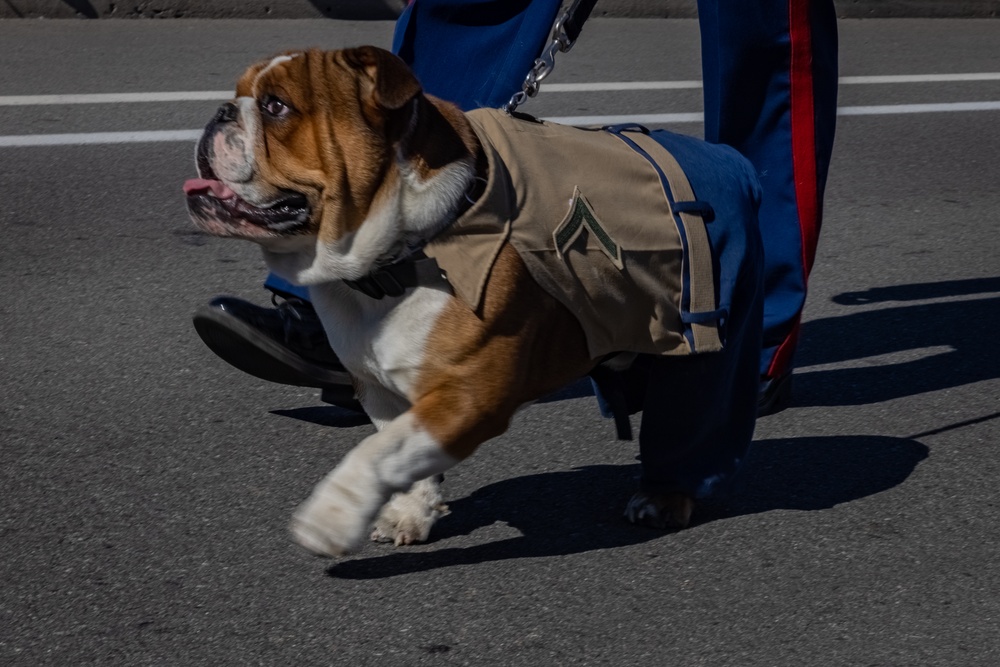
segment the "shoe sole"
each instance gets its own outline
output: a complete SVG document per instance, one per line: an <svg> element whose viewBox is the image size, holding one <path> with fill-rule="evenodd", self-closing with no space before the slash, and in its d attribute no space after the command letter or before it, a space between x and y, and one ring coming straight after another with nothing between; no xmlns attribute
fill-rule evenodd
<svg viewBox="0 0 1000 667"><path fill-rule="evenodd" d="M775 414L784 410L791 406L792 382L793 373L789 373L777 380L773 386L758 400L757 416L762 417Z"/></svg>
<svg viewBox="0 0 1000 667"><path fill-rule="evenodd" d="M223 360L241 371L263 380L286 385L319 388L352 386L350 375L345 371L335 371L308 362L234 317L215 308L203 307L196 312L193 318L194 328L207 347Z"/></svg>

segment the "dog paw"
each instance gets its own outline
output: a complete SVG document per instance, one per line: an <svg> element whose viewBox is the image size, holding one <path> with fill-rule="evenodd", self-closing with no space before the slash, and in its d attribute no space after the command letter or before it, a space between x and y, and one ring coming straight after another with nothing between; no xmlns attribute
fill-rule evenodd
<svg viewBox="0 0 1000 667"><path fill-rule="evenodd" d="M371 514L349 502L350 496L328 490L316 490L306 502L301 505L292 518L290 530L294 540L305 549L314 554L324 556L339 556L356 551L362 542L369 523Z"/></svg>
<svg viewBox="0 0 1000 667"><path fill-rule="evenodd" d="M685 528L689 525L694 506L694 501L690 496L680 493L667 493L657 494L640 491L635 493L629 501L625 510L625 516L631 523L659 529L680 529Z"/></svg>
<svg viewBox="0 0 1000 667"><path fill-rule="evenodd" d="M433 521L422 521L415 518L405 518L399 522L387 517L380 517L373 528L370 537L372 541L383 543L391 542L396 546L407 546L423 542L427 540Z"/></svg>
<svg viewBox="0 0 1000 667"><path fill-rule="evenodd" d="M302 547L315 555L332 557L349 554L357 549L361 539L353 534L358 531L344 528L341 524L350 522L337 521L337 518L329 516L332 512L320 513L299 510L291 521L290 530L294 540Z"/></svg>
<svg viewBox="0 0 1000 667"><path fill-rule="evenodd" d="M383 508L376 520L370 538L377 542L391 542L396 546L410 545L426 541L434 523L449 511L443 500L437 482L433 480L420 480L407 493L396 493Z"/></svg>
<svg viewBox="0 0 1000 667"><path fill-rule="evenodd" d="M344 541L339 540L320 525L311 521L308 517L296 515L292 520L290 527L290 531L295 542L307 551L315 555L333 557L347 554L352 550L351 545Z"/></svg>

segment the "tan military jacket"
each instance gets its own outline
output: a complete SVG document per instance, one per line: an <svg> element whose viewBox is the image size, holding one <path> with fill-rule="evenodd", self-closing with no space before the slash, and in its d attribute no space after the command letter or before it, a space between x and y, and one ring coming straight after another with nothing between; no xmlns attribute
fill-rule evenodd
<svg viewBox="0 0 1000 667"><path fill-rule="evenodd" d="M722 348L716 324L682 324L680 310L683 275L689 278L691 312L707 312L716 309L711 250L703 221L697 215L673 215L658 174L647 160L612 133L513 118L497 110L480 109L466 114L483 145L489 165L489 175L484 194L447 232L434 240L424 251L437 260L457 294L475 311L495 260L505 242L513 245L536 281L580 319L593 359L621 351L670 355L716 351ZM675 202L694 200L686 178L674 159L658 142L638 132L628 136L649 153L667 174ZM684 225L688 251L686 257L677 224Z"/></svg>

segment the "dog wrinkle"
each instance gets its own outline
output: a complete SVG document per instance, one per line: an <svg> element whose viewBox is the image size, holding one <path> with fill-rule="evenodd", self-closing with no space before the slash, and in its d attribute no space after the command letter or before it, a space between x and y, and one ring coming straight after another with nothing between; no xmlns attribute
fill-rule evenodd
<svg viewBox="0 0 1000 667"><path fill-rule="evenodd" d="M378 190L365 211L353 209L354 197L329 201L325 204L317 244L316 262L295 280L303 284L314 284L332 279L356 279L370 272L377 260L389 254L403 236L431 237L450 221L454 210L472 178L471 164L462 163L439 171L426 181L409 178L394 164L389 167ZM351 225L350 220L359 220Z"/></svg>
<svg viewBox="0 0 1000 667"><path fill-rule="evenodd" d="M448 223L473 177L472 155L478 144L473 131L456 106L419 96L415 130L397 146L391 145L390 138L373 133L352 93L356 99L357 79L369 74L343 63L345 56L337 52L331 54L309 51L303 61L305 78L315 89L311 95L324 113L312 113L269 143L268 171L322 174L322 194L315 197L313 219L318 221L316 258L307 269L300 267L293 281L310 284L332 279L356 279L369 272L375 261L391 252L402 234L427 239ZM288 62L288 58L261 66L252 80L259 83L278 67ZM268 122L262 130L269 135L279 131ZM299 80L293 71L287 73L291 83ZM315 88L318 75L324 79L322 88ZM382 115L402 112L380 109Z"/></svg>
<svg viewBox="0 0 1000 667"><path fill-rule="evenodd" d="M252 156L248 156L247 143L233 128L223 128L216 133L211 144L210 166L215 174L229 186L247 184L253 177Z"/></svg>
<svg viewBox="0 0 1000 667"><path fill-rule="evenodd" d="M259 90L258 86L262 78L268 74L274 68L283 63L291 61L295 56L300 54L284 54L273 57L270 62L259 70L254 78L251 88L254 98L259 94Z"/></svg>
<svg viewBox="0 0 1000 667"><path fill-rule="evenodd" d="M298 284L311 285L338 279L358 279L371 271L377 261L395 244L398 237L398 202L388 205L384 205L372 212L356 230L340 235L330 229L330 224L322 225L316 245L316 254L313 263L299 273L295 280ZM327 212L324 217L329 217L333 212Z"/></svg>

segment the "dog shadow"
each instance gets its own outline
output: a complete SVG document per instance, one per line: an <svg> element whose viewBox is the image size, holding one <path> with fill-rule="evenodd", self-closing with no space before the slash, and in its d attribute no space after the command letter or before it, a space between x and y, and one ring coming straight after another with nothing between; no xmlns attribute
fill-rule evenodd
<svg viewBox="0 0 1000 667"><path fill-rule="evenodd" d="M958 301L896 306L807 322L803 326L802 339L796 357L796 370L792 406L837 406L870 404L959 386L1000 377L1000 358L990 332L1000 328L1000 297L989 296ZM832 297L835 303L850 306L986 294L1000 292L1000 277L872 288L866 291L845 293ZM809 366L847 362L879 356L894 355L885 363L861 363L853 367L808 371Z"/></svg>
<svg viewBox="0 0 1000 667"><path fill-rule="evenodd" d="M329 577L349 579L377 579L443 568L512 559L560 556L630 546L665 538L670 534L628 524L622 515L624 504L637 482L639 465L591 465L571 470L523 476L488 485L463 498L448 502L453 512L441 519L432 531L428 550L414 550L381 545L374 548L387 553L340 562L327 569ZM776 439L755 442L746 469L743 488L728 499L699 507L691 530L715 521L776 510L818 511L888 490L904 481L928 454L928 448L915 440L880 436L831 436ZM467 547L444 547L448 541L498 523L506 523L521 535Z"/></svg>

